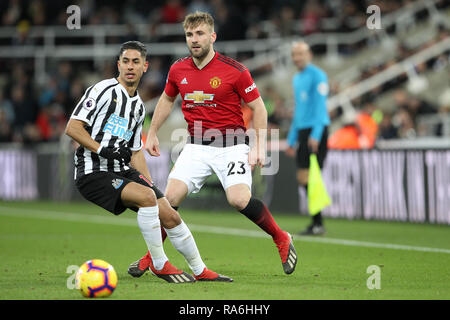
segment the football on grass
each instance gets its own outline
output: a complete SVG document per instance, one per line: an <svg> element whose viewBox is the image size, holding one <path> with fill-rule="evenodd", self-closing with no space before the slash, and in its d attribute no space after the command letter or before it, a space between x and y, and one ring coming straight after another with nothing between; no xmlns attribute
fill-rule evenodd
<svg viewBox="0 0 450 320"><path fill-rule="evenodd" d="M112 265L111 265L105 261L98 259L94 259L86 262L81 266L77 272L75 280L76 288L78 288L84 297L94 298L107 297L111 295L115 289L118 281L116 273Z"/></svg>

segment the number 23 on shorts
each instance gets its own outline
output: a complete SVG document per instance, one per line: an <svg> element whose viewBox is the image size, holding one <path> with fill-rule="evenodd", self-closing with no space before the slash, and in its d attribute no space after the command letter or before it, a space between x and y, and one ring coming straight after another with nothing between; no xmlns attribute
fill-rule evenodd
<svg viewBox="0 0 450 320"><path fill-rule="evenodd" d="M238 161L237 163L233 161L232 161L228 163L227 167L229 170L227 174L227 176L233 175L236 174L244 174L246 173L245 164L243 161Z"/></svg>

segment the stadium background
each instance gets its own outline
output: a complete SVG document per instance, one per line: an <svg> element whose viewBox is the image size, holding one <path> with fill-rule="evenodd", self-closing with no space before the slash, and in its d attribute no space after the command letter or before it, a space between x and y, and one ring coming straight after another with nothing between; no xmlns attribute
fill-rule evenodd
<svg viewBox="0 0 450 320"><path fill-rule="evenodd" d="M137 39L145 43L149 51L150 71L143 77L139 92L146 104L150 119L157 99L162 91L169 66L175 59L188 54L180 24L185 14L197 10L209 11L216 18L217 50L240 61L250 69L268 108L270 129L279 129L279 137L273 137L271 155L279 168L278 175L254 176L255 193L264 198L274 212L306 213L306 199L293 177L294 161L284 155L285 139L292 113L291 78L295 71L290 61L290 44L301 37L310 43L315 55L314 62L327 71L330 79L329 111L332 119L331 132L340 138L330 153L323 175L334 204L323 212L325 216L450 224L450 154L449 23L450 9L447 1L301 1L295 0L259 1L180 1L75 1L9 0L0 2L1 22L0 37L0 176L2 201L25 200L75 201L81 199L73 185L73 144L62 132L75 104L89 85L102 79L116 76L117 47L125 41ZM177 142L170 138L173 130L185 126L180 109L176 108L159 136L165 151L161 157L147 160L155 181L163 190ZM201 193L186 201L186 208L228 209L217 180L212 178ZM366 23L371 14L366 11L369 5L377 5L381 11L381 29L369 29ZM81 8L81 29L69 29L66 23L72 13L66 11L71 4Z"/></svg>

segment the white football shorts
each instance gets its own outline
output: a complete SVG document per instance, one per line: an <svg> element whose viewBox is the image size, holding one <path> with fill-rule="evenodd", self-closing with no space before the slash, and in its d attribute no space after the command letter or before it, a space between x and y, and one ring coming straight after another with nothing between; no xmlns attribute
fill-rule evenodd
<svg viewBox="0 0 450 320"><path fill-rule="evenodd" d="M249 146L245 144L240 144L228 147L218 147L196 144L186 144L175 163L169 175L168 179L175 179L183 181L188 187L188 194L199 192L207 178L215 172L225 190L232 185L241 184L246 184L251 191L252 178L252 174L250 166L248 162Z"/></svg>

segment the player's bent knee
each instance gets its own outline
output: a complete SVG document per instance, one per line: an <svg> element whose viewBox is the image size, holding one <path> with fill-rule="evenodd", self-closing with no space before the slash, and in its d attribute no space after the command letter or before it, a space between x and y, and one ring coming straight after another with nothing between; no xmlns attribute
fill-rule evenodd
<svg viewBox="0 0 450 320"><path fill-rule="evenodd" d="M229 198L228 199L229 204L237 210L240 211L244 209L248 204L250 200L250 198L246 195L236 195Z"/></svg>
<svg viewBox="0 0 450 320"><path fill-rule="evenodd" d="M169 179L164 195L172 207L173 206L179 206L180 204L188 194L188 189L187 185L183 181L176 179Z"/></svg>
<svg viewBox="0 0 450 320"><path fill-rule="evenodd" d="M142 207L146 207L155 206L157 205L157 201L156 196L153 190L151 189L149 189L145 194L145 196L143 200Z"/></svg>
<svg viewBox="0 0 450 320"><path fill-rule="evenodd" d="M187 194L180 194L176 192L166 192L164 196L165 196L171 206L179 206L180 204L184 199L186 195Z"/></svg>
<svg viewBox="0 0 450 320"><path fill-rule="evenodd" d="M126 206L131 207L135 207L139 208L144 207L149 207L156 206L157 204L156 196L153 190L137 183L132 182L132 183L127 184L123 190L121 195L122 201Z"/></svg>

